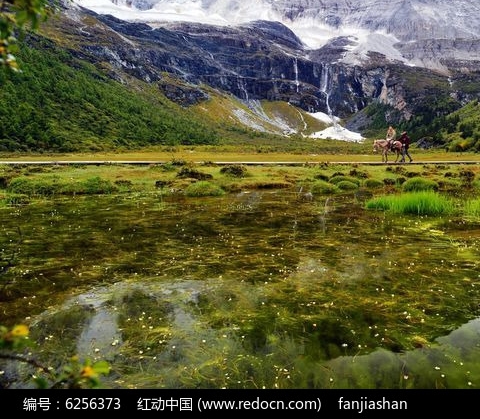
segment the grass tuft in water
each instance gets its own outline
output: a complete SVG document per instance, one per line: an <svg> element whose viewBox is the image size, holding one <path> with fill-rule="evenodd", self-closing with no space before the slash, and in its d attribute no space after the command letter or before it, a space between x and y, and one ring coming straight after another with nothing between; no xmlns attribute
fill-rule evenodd
<svg viewBox="0 0 480 419"><path fill-rule="evenodd" d="M428 191L434 191L438 190L439 186L437 182L433 180L421 177L412 177L404 182L401 189L405 192Z"/></svg>
<svg viewBox="0 0 480 419"><path fill-rule="evenodd" d="M339 181L337 185L339 189L344 190L355 190L359 188L359 187L356 183L346 180L340 182Z"/></svg>
<svg viewBox="0 0 480 419"><path fill-rule="evenodd" d="M185 195L192 197L218 196L221 196L225 194L225 191L221 188L208 181L198 181L188 186L185 190Z"/></svg>
<svg viewBox="0 0 480 419"><path fill-rule="evenodd" d="M480 217L480 198L476 198L476 199L467 200L464 206L464 214L468 217Z"/></svg>
<svg viewBox="0 0 480 419"><path fill-rule="evenodd" d="M323 195L328 194L334 194L340 191L340 188L336 185L328 182L324 180L318 179L312 184L311 189L312 193L315 194L319 194Z"/></svg>
<svg viewBox="0 0 480 419"><path fill-rule="evenodd" d="M393 195L378 197L367 201L365 205L367 209L383 210L391 212L395 214L428 215L436 216L443 215L447 215L453 213L455 208L453 201L432 191L424 191L422 192L414 192L398 195Z"/></svg>
<svg viewBox="0 0 480 419"><path fill-rule="evenodd" d="M98 176L93 176L80 182L72 182L59 177L47 178L36 178L22 177L14 178L7 187L7 192L19 196L21 195L31 197L51 197L57 195L64 195L87 194L91 195L98 194L110 194L118 191L118 188L110 180L104 179Z"/></svg>

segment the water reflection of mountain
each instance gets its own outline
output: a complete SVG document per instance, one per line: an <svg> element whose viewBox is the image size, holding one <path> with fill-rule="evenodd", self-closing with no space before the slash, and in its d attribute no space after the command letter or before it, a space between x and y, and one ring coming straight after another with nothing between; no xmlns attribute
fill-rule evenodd
<svg viewBox="0 0 480 419"><path fill-rule="evenodd" d="M381 349L367 355L355 356L343 356L327 362L325 366L330 370L331 375L330 379L332 388L405 388L426 389L439 388L460 389L477 388L480 384L480 373L478 361L480 357L480 317L463 325L449 334L436 339L434 344L402 353L396 353Z"/></svg>
<svg viewBox="0 0 480 419"><path fill-rule="evenodd" d="M32 333L49 365L55 365L71 354L110 361L118 375L105 381L111 386L147 388L252 388L256 386L268 388L474 388L480 382L479 329L478 313L478 242L476 231L431 217L391 217L385 213L365 210L357 193L337 195L331 200L313 190L308 199L300 199L298 191L259 190L222 197L177 200L150 196L100 196L48 201L0 212L6 255L15 254L17 265L4 274L6 280L23 280L9 300L2 301L6 312L18 321L28 320ZM15 371L1 367L0 383L15 381ZM18 225L25 239L17 245ZM113 381L120 376L121 384Z"/></svg>

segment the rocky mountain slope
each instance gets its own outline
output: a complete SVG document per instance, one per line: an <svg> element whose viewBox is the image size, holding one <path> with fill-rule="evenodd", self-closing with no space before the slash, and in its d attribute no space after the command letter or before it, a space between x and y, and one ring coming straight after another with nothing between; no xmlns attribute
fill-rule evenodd
<svg viewBox="0 0 480 419"><path fill-rule="evenodd" d="M475 2L460 0L367 0L360 2L344 0L187 0L76 0L77 3L101 14L110 14L126 21L141 21L157 26L169 22L192 22L228 26L243 24L258 20L282 23L300 37L307 48L316 49L334 42L338 37L343 38L346 46L343 56L338 59L343 62L361 62L369 51L381 53L394 60L398 60L414 65L445 70L455 65L455 60L478 61L480 57L480 50L477 42L480 37L480 24L477 18L480 12L480 5Z"/></svg>
<svg viewBox="0 0 480 419"><path fill-rule="evenodd" d="M121 19L110 14L98 14L90 8L68 3L52 27L49 35L76 56L104 69L112 78L124 82L124 74L158 85L169 99L186 107L208 101L210 88L236 97L258 115L262 114L261 101L282 101L308 113L330 115L332 124L339 118L349 130L364 133L389 124L400 125L421 135L434 135L430 127L433 119L459 108L480 95L480 46L479 40L480 26L478 20L465 18L478 11L479 6L465 1L417 0L369 0L362 3L330 0L260 1L211 0L193 1L116 0L106 11L129 17ZM291 129L280 124L277 131L292 134ZM179 19L182 9L190 12L189 19ZM317 40L314 47L305 43L308 36ZM205 23L204 15L223 24ZM251 20L252 15L269 19ZM109 0L93 3L105 5ZM87 5L89 1L77 1Z"/></svg>

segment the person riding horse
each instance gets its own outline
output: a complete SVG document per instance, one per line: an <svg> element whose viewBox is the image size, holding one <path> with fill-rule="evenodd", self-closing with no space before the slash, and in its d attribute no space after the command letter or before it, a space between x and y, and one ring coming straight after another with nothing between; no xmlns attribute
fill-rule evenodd
<svg viewBox="0 0 480 419"><path fill-rule="evenodd" d="M389 150L392 150L393 145L395 140L396 140L396 130L392 127L394 126L389 126L389 127L386 134L386 139L388 143L388 146Z"/></svg>
<svg viewBox="0 0 480 419"><path fill-rule="evenodd" d="M396 155L396 159L395 162L397 162L401 156L402 148L402 143L398 140L392 141L392 145L390 147L388 140L384 139L375 139L373 145L373 151L376 152L381 151L382 155L382 162L388 163L388 153L393 151Z"/></svg>

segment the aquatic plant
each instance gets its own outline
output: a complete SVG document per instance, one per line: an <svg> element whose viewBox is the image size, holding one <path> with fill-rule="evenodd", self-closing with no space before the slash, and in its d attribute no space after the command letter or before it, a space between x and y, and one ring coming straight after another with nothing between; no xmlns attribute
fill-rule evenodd
<svg viewBox="0 0 480 419"><path fill-rule="evenodd" d="M468 217L480 217L480 198L475 198L477 199L470 199L465 202L464 209L464 214Z"/></svg>
<svg viewBox="0 0 480 419"><path fill-rule="evenodd" d="M367 209L385 210L397 214L430 215L434 216L451 214L456 209L453 201L435 192L429 191L414 192L377 197L367 201L365 205Z"/></svg>

